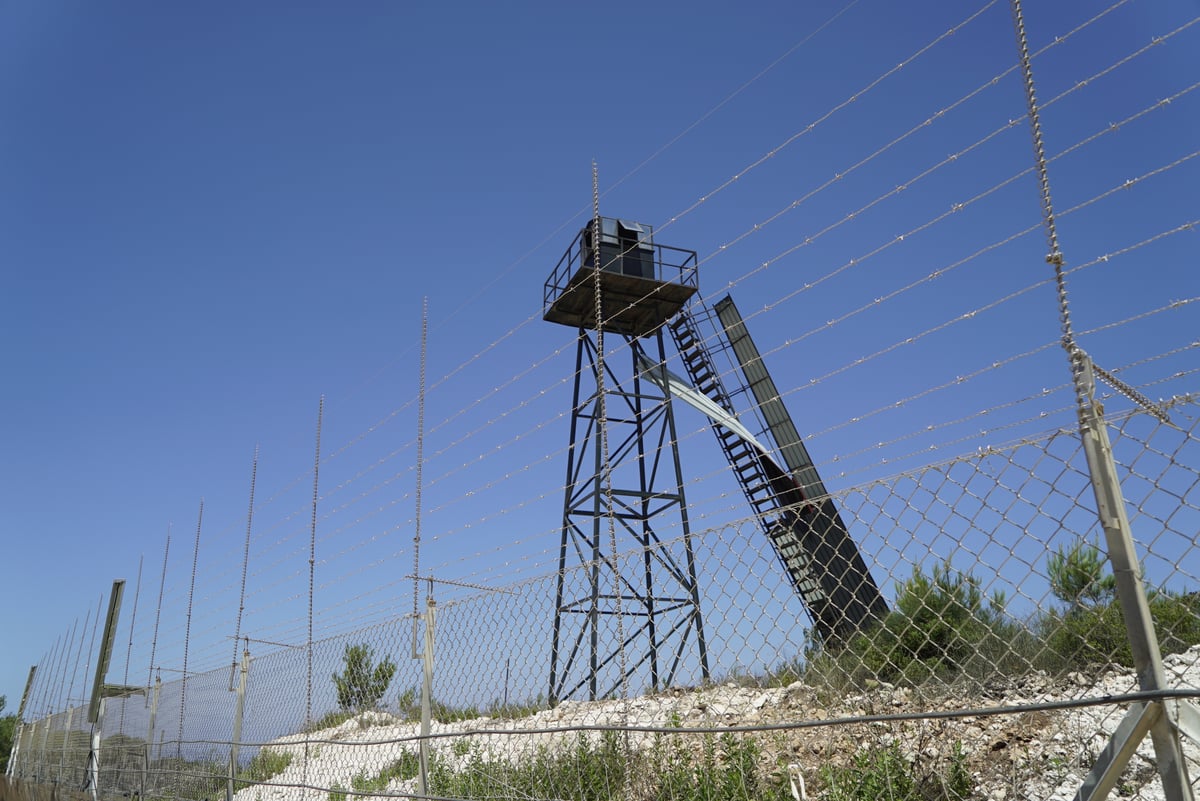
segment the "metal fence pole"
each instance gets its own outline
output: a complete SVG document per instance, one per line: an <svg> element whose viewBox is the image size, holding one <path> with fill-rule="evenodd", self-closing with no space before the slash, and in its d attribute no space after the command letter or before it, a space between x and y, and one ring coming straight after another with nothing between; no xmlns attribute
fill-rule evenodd
<svg viewBox="0 0 1200 801"><path fill-rule="evenodd" d="M17 762L20 756L21 744L25 728L24 723L27 706L38 669L38 665L32 665L29 671L16 716L16 723L13 741L5 771L6 776L14 776Z"/></svg>
<svg viewBox="0 0 1200 801"><path fill-rule="evenodd" d="M1096 398L1092 361L1084 354L1083 388L1087 397L1080 411L1081 435L1101 524L1105 535L1108 553L1116 583L1116 590L1123 614L1140 689L1146 691L1167 689L1161 654L1144 586L1100 402ZM1175 718L1161 701L1133 704L1075 796L1080 801L1097 801L1106 797L1144 736L1150 733L1157 758L1157 766L1167 801L1191 801L1193 797Z"/></svg>
<svg viewBox="0 0 1200 801"><path fill-rule="evenodd" d="M66 727L63 740L62 749L58 774L58 782L62 783L65 769L68 748L73 720L74 707L68 709Z"/></svg>
<svg viewBox="0 0 1200 801"><path fill-rule="evenodd" d="M98 801L99 795L100 752L103 720L107 698L101 697L98 703L98 711L96 720L93 724L90 739L90 747L87 760L86 777L85 784L90 790L93 801Z"/></svg>
<svg viewBox="0 0 1200 801"><path fill-rule="evenodd" d="M247 678L250 660L250 653L247 646L243 653L237 692L230 754L229 773L226 794L227 801L232 801L235 791L235 780L238 770L239 747L242 736L242 729Z"/></svg>
<svg viewBox="0 0 1200 801"><path fill-rule="evenodd" d="M54 715L52 714L46 718L42 733L42 740L40 748L38 752L38 766L35 772L35 777L40 781L44 781L48 770L47 760L48 742L48 738Z"/></svg>
<svg viewBox="0 0 1200 801"><path fill-rule="evenodd" d="M24 724L19 718L14 734L13 745L5 771L6 776L11 777L15 775L15 767L20 756L20 747L23 734Z"/></svg>
<svg viewBox="0 0 1200 801"><path fill-rule="evenodd" d="M432 687L434 664L434 632L436 612L436 604L431 595L427 600L424 641L423 664L423 678L421 702L421 723L420 727L418 792L421 797L428 797L429 745L429 738L431 731L432 709Z"/></svg>
<svg viewBox="0 0 1200 801"><path fill-rule="evenodd" d="M32 748L32 743L36 730L36 720L32 723L27 725L23 724L19 727L20 734L15 755L10 760L10 775L23 779L28 773L27 766L29 758L29 752ZM19 768L15 763L19 761Z"/></svg>
<svg viewBox="0 0 1200 801"><path fill-rule="evenodd" d="M157 676L155 682L153 696L151 701L147 736L144 748L145 749L141 781L141 797L146 798L146 787L153 750L157 708L162 685L161 676Z"/></svg>

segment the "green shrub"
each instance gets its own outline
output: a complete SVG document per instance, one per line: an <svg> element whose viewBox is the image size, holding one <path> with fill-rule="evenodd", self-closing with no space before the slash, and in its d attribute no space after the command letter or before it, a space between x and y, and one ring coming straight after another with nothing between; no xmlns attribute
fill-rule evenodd
<svg viewBox="0 0 1200 801"><path fill-rule="evenodd" d="M413 687L409 687L399 693L397 700L397 704L400 715L408 719L420 719L420 701L417 688Z"/></svg>
<svg viewBox="0 0 1200 801"><path fill-rule="evenodd" d="M461 707L452 706L433 698L431 702L431 718L441 723L451 723L475 719L481 716L479 709L471 706ZM408 720L420 720L421 714L421 707L419 691L414 687L402 691L398 697L398 706L400 714Z"/></svg>
<svg viewBox="0 0 1200 801"><path fill-rule="evenodd" d="M753 738L738 738L727 732L718 739L711 735L705 735L701 753L698 758L680 746L677 737L667 749L658 748L657 765L652 767L650 780L655 786L650 797L655 801L741 801L747 799L761 799L765 801L790 801L790 790L780 783L771 781L762 775L759 768L760 748Z"/></svg>
<svg viewBox="0 0 1200 801"><path fill-rule="evenodd" d="M1106 572L1106 559L1097 548L1077 539L1071 546L1059 549L1049 560L1047 565L1051 590L1065 605L1065 609L1049 611L1039 618L1037 627L1043 643L1037 661L1038 666L1051 672L1078 670L1115 665L1132 668L1133 660L1121 606L1115 596L1116 584L1114 576ZM1149 608L1158 638L1161 653L1168 654L1182 651L1200 642L1200 595L1150 591L1148 595Z"/></svg>
<svg viewBox="0 0 1200 801"><path fill-rule="evenodd" d="M294 755L290 752L275 751L268 748L262 748L239 774L238 779L245 783L265 782L283 772L291 763Z"/></svg>
<svg viewBox="0 0 1200 801"><path fill-rule="evenodd" d="M844 767L826 766L821 771L821 779L826 788L824 798L828 801L960 801L969 798L973 783L966 765L965 753L957 743L944 772L936 770L920 775L894 745L867 749L856 754L850 765Z"/></svg>
<svg viewBox="0 0 1200 801"><path fill-rule="evenodd" d="M1155 624L1161 652L1165 654L1182 652L1195 645L1200 644L1200 593L1176 593L1160 592L1150 594L1149 603L1152 618Z"/></svg>
<svg viewBox="0 0 1200 801"><path fill-rule="evenodd" d="M444 724L476 719L480 717L482 713L474 706L454 707L433 699L431 713L434 720Z"/></svg>
<svg viewBox="0 0 1200 801"><path fill-rule="evenodd" d="M0 773L6 769L11 750L13 746L17 720L16 715L7 715L0 718ZM5 695L0 695L0 711L4 710L6 703Z"/></svg>
<svg viewBox="0 0 1200 801"><path fill-rule="evenodd" d="M820 773L827 789L826 798L830 801L876 801L883 798L892 801L924 801L918 792L911 768L895 746L862 751L856 754L851 764L845 767L825 766Z"/></svg>
<svg viewBox="0 0 1200 801"><path fill-rule="evenodd" d="M338 726L356 716L357 712L353 710L335 710L326 714L308 726L304 730L305 733L311 733L320 731Z"/></svg>
<svg viewBox="0 0 1200 801"><path fill-rule="evenodd" d="M356 793L366 795L373 794L385 789L393 779L407 780L417 776L419 772L419 757L414 752L404 751L401 758L389 764L377 774L371 776L361 773L355 775L351 780L351 789Z"/></svg>
<svg viewBox="0 0 1200 801"><path fill-rule="evenodd" d="M492 702L486 709L486 714L491 717L509 719L516 719L530 716L550 708L544 693L525 701L505 703L499 699Z"/></svg>
<svg viewBox="0 0 1200 801"><path fill-rule="evenodd" d="M785 687L797 681L804 679L807 667L805 659L798 657L785 660L769 670L764 678L763 685L769 687ZM809 654L814 653L814 649L809 648Z"/></svg>
<svg viewBox="0 0 1200 801"><path fill-rule="evenodd" d="M1037 664L1052 673L1116 665L1128 668L1134 665L1123 615L1119 602L1111 600L1103 604L1047 613L1039 621L1039 629L1044 645ZM1157 592L1149 594L1149 608L1157 634L1161 653L1166 654L1181 652L1200 642L1200 595Z"/></svg>
<svg viewBox="0 0 1200 801"><path fill-rule="evenodd" d="M504 760L486 761L482 753L472 749L464 766L456 770L450 761L435 757L431 766L430 793L435 796L471 799L524 798L569 798L573 801L618 801L625 798L630 787L637 786L636 797L657 801L790 801L789 789L763 775L758 764L761 754L755 739L747 737L705 735L701 754L695 754L682 746L676 734L661 741L652 754L628 753L620 733L607 731L592 739L581 733L573 745L554 752L542 746L533 756L513 765Z"/></svg>
<svg viewBox="0 0 1200 801"><path fill-rule="evenodd" d="M537 798L569 798L575 801L609 801L620 797L629 767L619 733L604 731L598 743L592 743L581 733L573 747L554 753L543 747L530 758L513 765L505 761L486 761L478 751L472 753L464 769L456 770L441 759L433 759L430 770L430 795L468 799L482 799L522 797Z"/></svg>
<svg viewBox="0 0 1200 801"><path fill-rule="evenodd" d="M1020 670L1027 665L1019 655L1029 636L1005 615L1003 593L985 598L977 577L957 571L947 563L935 565L930 576L918 569L901 585L894 609L878 625L851 638L848 642L809 646L803 676L813 686L863 687L870 679L911 686L933 679L949 681L962 677L982 678L1004 670ZM798 666L786 664L777 670L781 681L797 674Z"/></svg>

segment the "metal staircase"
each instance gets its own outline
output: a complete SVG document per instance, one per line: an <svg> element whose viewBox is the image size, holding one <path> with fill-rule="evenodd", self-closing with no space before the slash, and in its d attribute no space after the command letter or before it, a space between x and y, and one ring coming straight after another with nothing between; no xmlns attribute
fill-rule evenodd
<svg viewBox="0 0 1200 801"><path fill-rule="evenodd" d="M730 415L736 417L736 411L702 336L700 336L693 315L685 309L667 324L693 387L712 400ZM713 431L725 456L734 472L749 504L759 519L779 515L777 498L764 471L757 449L732 430L710 419Z"/></svg>
<svg viewBox="0 0 1200 801"><path fill-rule="evenodd" d="M730 373L738 383L734 393L752 396L767 419L766 430L785 462L782 467L766 447L710 415L710 425L749 503L811 617L818 636L823 642L847 636L887 614L888 608L834 504L823 485L730 298L718 302L716 313L700 304L693 304L723 333L723 345L732 349L742 374ZM736 422L737 412L694 316L686 308L666 323L693 386Z"/></svg>

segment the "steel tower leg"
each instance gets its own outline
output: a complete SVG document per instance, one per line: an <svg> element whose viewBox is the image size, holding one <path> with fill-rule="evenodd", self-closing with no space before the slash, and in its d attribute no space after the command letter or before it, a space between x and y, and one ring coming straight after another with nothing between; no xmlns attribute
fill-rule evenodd
<svg viewBox="0 0 1200 801"><path fill-rule="evenodd" d="M669 390L643 378L638 367L639 357L657 366L666 362L661 328L644 338L625 337L629 361L612 357L604 359L604 384L607 393L609 458L605 466L599 436L598 360L592 331L579 329L550 661L549 699L553 703L575 697L594 699L611 695L622 686L622 667L630 683L643 690L669 686L687 672L709 678L707 653L675 425ZM619 377L612 365L630 364L631 373Z"/></svg>

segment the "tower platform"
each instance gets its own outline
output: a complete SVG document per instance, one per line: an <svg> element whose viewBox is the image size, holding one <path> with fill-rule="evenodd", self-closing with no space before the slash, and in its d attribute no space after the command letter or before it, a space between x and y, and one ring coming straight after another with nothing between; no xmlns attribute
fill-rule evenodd
<svg viewBox="0 0 1200 801"><path fill-rule="evenodd" d="M602 218L599 254L602 314L604 331L639 337L649 335L678 312L697 290L697 252L653 243L651 226L612 218ZM588 226L579 232L544 285L544 320L576 328L596 329L595 300L596 254L592 244L592 227Z"/></svg>

